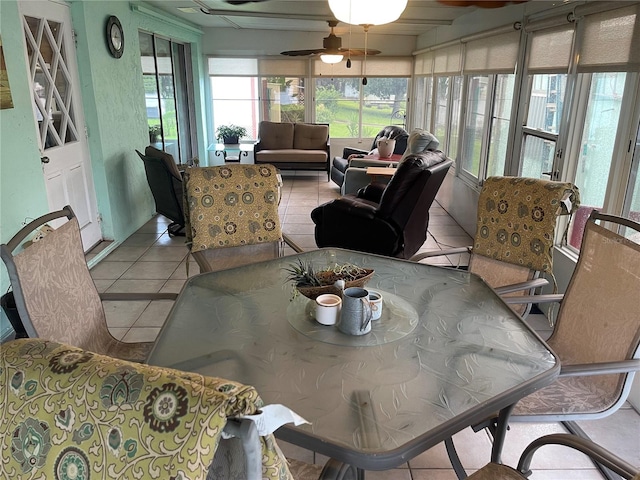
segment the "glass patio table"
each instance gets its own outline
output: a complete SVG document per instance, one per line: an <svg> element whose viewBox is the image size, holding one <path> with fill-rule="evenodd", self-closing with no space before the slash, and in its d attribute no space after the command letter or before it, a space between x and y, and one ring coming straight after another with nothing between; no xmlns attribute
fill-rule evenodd
<svg viewBox="0 0 640 480"><path fill-rule="evenodd" d="M555 380L561 364L545 344L480 278L471 273L339 249L321 249L227 270L198 275L187 280L160 334L147 363L228 378L255 386L266 404L282 403L312 423L298 426L286 425L277 430L275 436L367 471L395 468L461 430L500 411L504 420L517 400ZM284 269L299 260L312 263L317 269L333 263L350 263L376 271L365 287L377 290L384 296L382 317L374 322L371 333L363 336L350 336L313 321L313 302L300 295L295 296ZM500 445L496 446L493 455L499 459Z"/></svg>

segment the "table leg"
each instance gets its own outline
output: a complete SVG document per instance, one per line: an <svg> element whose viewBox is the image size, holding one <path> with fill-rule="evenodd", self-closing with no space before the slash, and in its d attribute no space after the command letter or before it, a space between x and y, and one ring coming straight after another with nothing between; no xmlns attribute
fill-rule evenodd
<svg viewBox="0 0 640 480"><path fill-rule="evenodd" d="M506 407L499 412L493 442L491 460L494 463L501 463L501 455L507 430L508 430L508 421L515 406L515 404Z"/></svg>

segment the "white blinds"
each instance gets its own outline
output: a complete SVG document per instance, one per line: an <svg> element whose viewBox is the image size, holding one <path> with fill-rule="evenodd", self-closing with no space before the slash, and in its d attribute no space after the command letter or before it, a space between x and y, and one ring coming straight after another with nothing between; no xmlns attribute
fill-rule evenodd
<svg viewBox="0 0 640 480"><path fill-rule="evenodd" d="M451 46L435 50L434 52L434 74L440 75L445 74L460 74L461 70L461 59L462 57L461 52L462 44L457 44Z"/></svg>
<svg viewBox="0 0 640 480"><path fill-rule="evenodd" d="M210 57L208 60L208 73L212 76L256 76L258 73L258 60L254 58L226 58Z"/></svg>
<svg viewBox="0 0 640 480"><path fill-rule="evenodd" d="M308 57L299 57L291 59L276 58L235 58L209 57L208 62L208 72L210 76L274 76L307 77L310 67L312 76L353 77L362 77L363 57L353 58L351 68L346 68L346 59L337 64L325 64L317 56L310 61ZM366 64L366 75L373 77L410 77L412 72L412 57L368 57Z"/></svg>
<svg viewBox="0 0 640 480"><path fill-rule="evenodd" d="M529 61L528 63L529 73L556 72L567 71L570 59L573 38L574 24L569 24L544 30L536 31L530 33L531 37Z"/></svg>
<svg viewBox="0 0 640 480"><path fill-rule="evenodd" d="M517 62L520 34L519 30L502 34L470 41L465 44L465 50L464 73L513 73Z"/></svg>
<svg viewBox="0 0 640 480"><path fill-rule="evenodd" d="M414 75L431 75L433 71L433 52L426 52L428 53L417 54L414 60Z"/></svg>
<svg viewBox="0 0 640 480"><path fill-rule="evenodd" d="M586 16L581 22L585 22L578 31L580 35L581 54L577 66L578 72L613 71L640 71L640 5L636 4L628 7Z"/></svg>
<svg viewBox="0 0 640 480"><path fill-rule="evenodd" d="M407 77L411 76L412 66L412 57L367 57L366 66L366 75L370 77ZM337 64L325 64L318 58L313 61L313 76L346 77L359 77L363 75L363 56L356 59L352 58L352 64L351 68L346 68L346 59Z"/></svg>

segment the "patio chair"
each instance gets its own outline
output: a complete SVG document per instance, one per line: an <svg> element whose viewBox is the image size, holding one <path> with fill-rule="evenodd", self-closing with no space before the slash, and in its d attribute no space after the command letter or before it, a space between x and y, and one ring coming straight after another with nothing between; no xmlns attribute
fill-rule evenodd
<svg viewBox="0 0 640 480"><path fill-rule="evenodd" d="M585 228L579 259L564 295L542 295L506 298L507 303L561 301L555 328L547 343L560 359L562 365L559 378L550 385L532 393L515 404L510 418L510 422L561 422L571 432L585 438L589 438L574 421L606 418L618 410L626 400L630 392L635 372L640 370L640 259L640 245L618 233L618 229L626 228L632 234L640 234L640 224L626 219L592 211ZM475 431L487 427L494 432L494 449L500 450L506 432L495 430L496 419L492 418L487 422L476 426ZM448 448L453 463L458 461L450 443ZM611 229L597 223L598 221L607 224Z"/></svg>
<svg viewBox="0 0 640 480"><path fill-rule="evenodd" d="M577 187L569 183L557 182L521 177L490 177L485 180L478 200L477 229L472 246L419 253L411 257L412 262L438 256L470 253L468 270L480 276L502 296L520 296L534 293L535 288L546 285L549 281L538 277L543 273L551 277L556 293L555 280L553 273L553 254L557 216L571 214L579 207L579 193ZM517 313L524 317L530 312L531 304L511 305Z"/></svg>
<svg viewBox="0 0 640 480"><path fill-rule="evenodd" d="M303 250L281 232L278 210L282 181L275 167L268 164L256 165L237 164L210 167L192 168L185 171L184 182L187 243L190 247L191 254L203 272L215 271L275 258L283 254L285 242L298 253Z"/></svg>
<svg viewBox="0 0 640 480"><path fill-rule="evenodd" d="M168 235L175 235L184 236L184 229L185 221L182 204L183 198L183 191L182 178L172 155L151 146L147 146L143 155L139 150L135 151L144 163L147 180L155 201L156 211L172 221L168 227Z"/></svg>
<svg viewBox="0 0 640 480"><path fill-rule="evenodd" d="M562 445L582 452L594 461L607 467L626 480L640 480L640 470L619 457L592 442L573 435L563 434L550 434L537 439L528 445L521 456L516 470L503 464L492 463L488 464L468 477L467 480L526 480L531 473L530 466L533 456L537 450L546 445Z"/></svg>
<svg viewBox="0 0 640 480"><path fill-rule="evenodd" d="M61 210L47 214L29 223L5 244L0 245L0 256L6 265L12 287L19 316L29 337L38 337L72 345L97 353L132 361L144 361L153 346L152 342L126 343L115 339L108 330L102 300L174 300L178 295L165 293L143 294L123 293L99 294L87 266L82 245L78 221L69 205ZM25 239L47 223L62 217L68 218L67 222L15 254Z"/></svg>

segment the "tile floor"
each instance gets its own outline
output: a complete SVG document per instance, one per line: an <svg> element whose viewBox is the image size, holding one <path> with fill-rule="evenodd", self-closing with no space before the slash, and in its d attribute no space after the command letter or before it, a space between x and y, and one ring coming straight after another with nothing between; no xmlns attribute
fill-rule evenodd
<svg viewBox="0 0 640 480"><path fill-rule="evenodd" d="M187 262L187 251L183 237L169 237L166 230L168 222L164 217L156 216L91 269L91 273L100 292L179 292L187 277L200 272L194 261ZM299 172L283 172L284 182L280 211L284 231L305 250L316 248L309 213L316 206L339 196L339 189L321 172ZM125 341L151 341L155 339L172 305L170 301L150 302L106 302L105 306L109 328L114 336ZM635 465L640 465L640 416L631 406L627 405L609 419L581 423L582 427L598 442L612 450ZM543 480L587 480L603 478L588 459L563 447L545 447L534 457L532 478ZM452 480L456 478L451 468L443 445L438 445L397 469L384 472L367 472L366 477L370 480ZM471 239L439 205L433 204L430 213L429 236L422 249L426 251L470 244ZM455 442L465 467L470 472L484 465L490 457L491 439L485 432L474 433L470 428L456 435ZM530 441L544 434L565 431L560 424L513 424L508 434L503 461L515 467L519 454ZM304 461L322 463L327 460L318 455L290 444L281 444L287 455ZM530 315L528 321L545 338L551 333L546 320L542 315ZM434 258L431 263L444 264L465 264L469 260L463 256ZM95 250L88 256L97 254Z"/></svg>

